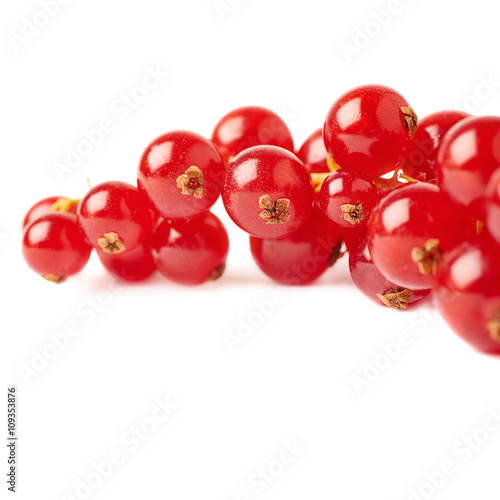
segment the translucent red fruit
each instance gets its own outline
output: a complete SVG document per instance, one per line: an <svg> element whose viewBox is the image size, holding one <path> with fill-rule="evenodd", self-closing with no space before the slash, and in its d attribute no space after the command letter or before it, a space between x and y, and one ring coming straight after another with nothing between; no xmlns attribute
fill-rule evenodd
<svg viewBox="0 0 500 500"><path fill-rule="evenodd" d="M152 251L157 268L164 276L173 281L186 285L194 285L209 281L218 279L223 273L229 249L229 241L227 233L223 224L213 213L206 212L195 218L182 220L161 220L156 227L153 234Z"/></svg>
<svg viewBox="0 0 500 500"><path fill-rule="evenodd" d="M291 133L285 122L274 112L265 108L254 106L246 106L234 110L223 116L216 125L213 131L211 139L220 152L226 164L242 151L247 148L259 145L272 145L281 147L293 152L293 141Z"/></svg>
<svg viewBox="0 0 500 500"><path fill-rule="evenodd" d="M324 173L330 171L327 161L327 157L328 155L324 143L322 133L322 129L318 129L309 136L302 145L297 153L297 157L304 163L311 173Z"/></svg>
<svg viewBox="0 0 500 500"><path fill-rule="evenodd" d="M492 174L500 165L500 117L490 116L471 117L461 121L451 128L444 138L439 149L436 169L439 186L458 204L467 207L469 214L477 218L484 218L484 200L487 184Z"/></svg>
<svg viewBox="0 0 500 500"><path fill-rule="evenodd" d="M403 96L391 88L379 85L364 85L350 90L334 102L326 117L323 132L324 143L327 151L342 169L355 169L364 173L371 177L379 177L402 166L411 147L412 140L417 124L417 117Z"/></svg>
<svg viewBox="0 0 500 500"><path fill-rule="evenodd" d="M429 294L431 290L410 290L400 286L386 279L374 264L368 247L366 235L366 229L363 229L351 243L349 253L349 267L353 281L359 290L374 302L380 305L386 305L387 307L404 310L423 299Z"/></svg>
<svg viewBox="0 0 500 500"><path fill-rule="evenodd" d="M326 217L319 208L315 206L308 220L296 231L286 237L278 239L265 239L250 237L250 247L253 258L263 272L275 281L287 285L303 285L311 283L326 271L338 259L341 249L341 228Z"/></svg>
<svg viewBox="0 0 500 500"><path fill-rule="evenodd" d="M33 221L42 216L54 212L64 212L76 214L78 200L73 200L65 197L57 196L51 196L41 200L31 207L24 218L22 227L24 228Z"/></svg>
<svg viewBox="0 0 500 500"><path fill-rule="evenodd" d="M428 182L432 181L436 179L436 171L435 166L438 150L443 138L450 128L460 121L470 116L468 113L456 110L446 110L433 113L424 117L419 120L417 130L413 139L412 146L409 152L407 162L403 165L403 170L406 175L418 180Z"/></svg>
<svg viewBox="0 0 500 500"><path fill-rule="evenodd" d="M351 227L365 224L373 208L377 202L378 196L377 188L372 180L365 175L353 170L339 170L330 174L322 183L318 199L321 208L324 212L331 220L344 227Z"/></svg>
<svg viewBox="0 0 500 500"><path fill-rule="evenodd" d="M241 152L227 167L222 197L226 210L233 221L243 230L254 236L262 238L275 238L287 236L297 230L309 217L313 205L314 193L310 174L305 165L290 152L282 148L271 146L257 146Z"/></svg>
<svg viewBox="0 0 500 500"><path fill-rule="evenodd" d="M189 131L173 131L160 136L147 146L141 158L138 170L138 188L147 195L160 214L166 218L180 218L191 217L209 210L218 198L223 180L225 168L220 154L212 142L200 135Z"/></svg>
<svg viewBox="0 0 500 500"><path fill-rule="evenodd" d="M78 221L85 232L90 243L96 248L110 254L119 254L133 249L145 241L151 235L153 222L147 201L139 190L130 184L118 181L108 181L91 188L80 203L78 209Z"/></svg>
<svg viewBox="0 0 500 500"><path fill-rule="evenodd" d="M60 283L83 269L89 258L92 249L86 241L75 216L67 213L54 212L42 216L33 221L26 229L23 236L22 247L23 256L29 267L48 281Z"/></svg>
<svg viewBox="0 0 500 500"><path fill-rule="evenodd" d="M367 224L367 233L369 249L374 262L382 274L389 280L411 290L431 288L434 280L435 269L442 253L465 239L466 228L460 211L452 205L434 184L419 182L406 185L395 189L382 198L374 210Z"/></svg>
<svg viewBox="0 0 500 500"><path fill-rule="evenodd" d="M486 200L485 204L486 208L486 227L490 235L500 244L500 167L492 176L488 184L486 194Z"/></svg>
<svg viewBox="0 0 500 500"><path fill-rule="evenodd" d="M493 354L500 354L500 293L498 284L500 283L500 247L485 240L477 240L473 242L466 242L456 248L445 255L438 266L437 278L433 295L438 308L443 318L454 332L465 341L480 351Z"/></svg>
<svg viewBox="0 0 500 500"><path fill-rule="evenodd" d="M145 279L151 275L156 269L156 265L153 258L149 241L140 244L131 250L118 254L112 254L106 253L99 249L97 250L97 254L101 262L108 272L120 279L127 281L140 281Z"/></svg>

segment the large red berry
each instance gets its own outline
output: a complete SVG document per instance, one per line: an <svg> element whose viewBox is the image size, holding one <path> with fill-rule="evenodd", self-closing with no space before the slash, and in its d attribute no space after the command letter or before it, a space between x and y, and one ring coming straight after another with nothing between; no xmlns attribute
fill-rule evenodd
<svg viewBox="0 0 500 500"><path fill-rule="evenodd" d="M412 139L417 127L417 117L403 96L391 88L379 85L364 85L350 90L334 102L327 115L323 131L323 136L326 149L336 163L343 169L354 169L365 173L370 177L378 177L396 169L402 165L411 146Z"/></svg>
<svg viewBox="0 0 500 500"><path fill-rule="evenodd" d="M366 235L366 228L363 228L356 239L351 243L349 251L349 266L352 279L355 284L362 293L379 305L385 305L391 308L404 310L423 299L429 294L431 290L411 290L398 285L386 279L374 264L368 247Z"/></svg>
<svg viewBox="0 0 500 500"><path fill-rule="evenodd" d="M499 167L492 176L487 186L485 208L486 206L486 227L488 231L495 240L500 244L500 169Z"/></svg>
<svg viewBox="0 0 500 500"><path fill-rule="evenodd" d="M418 127L412 142L412 147L408 154L408 159L402 168L405 174L415 179L422 181L430 182L436 180L436 172L435 165L437 158L438 149L445 135L450 128L460 121L470 116L468 113L456 110L445 110L436 112L426 116L418 121Z"/></svg>
<svg viewBox="0 0 500 500"><path fill-rule="evenodd" d="M340 227L328 219L317 206L314 206L310 217L298 230L283 238L277 239L263 239L250 236L250 247L253 258L263 272L275 281L287 285L303 285L311 283L333 265L339 257L342 243Z"/></svg>
<svg viewBox="0 0 500 500"><path fill-rule="evenodd" d="M131 250L145 241L151 235L153 222L147 200L139 190L130 184L118 181L108 181L91 188L81 201L78 208L78 220L86 234L89 241L94 247L110 254L117 254Z"/></svg>
<svg viewBox="0 0 500 500"><path fill-rule="evenodd" d="M228 165L223 190L223 201L228 214L239 227L253 236L264 238L275 238L287 236L299 228L309 217L313 205L314 193L310 174L304 164L289 151L275 146L257 146L243 151Z"/></svg>
<svg viewBox="0 0 500 500"><path fill-rule="evenodd" d="M41 200L31 207L27 213L23 221L23 229L33 221L42 216L54 212L63 212L71 213L76 215L77 207L79 200L74 200L69 198L58 196L51 196Z"/></svg>
<svg viewBox="0 0 500 500"><path fill-rule="evenodd" d="M23 255L30 268L47 280L57 283L61 283L71 276L82 270L88 261L92 249L86 241L75 216L67 213L54 212L42 216L33 221L26 229L23 236L22 247Z"/></svg>
<svg viewBox="0 0 500 500"><path fill-rule="evenodd" d="M344 227L350 227L364 225L366 221L377 201L378 195L377 189L373 181L365 175L352 170L341 170L331 173L322 183L318 199L321 208L324 212L331 220Z"/></svg>
<svg viewBox="0 0 500 500"><path fill-rule="evenodd" d="M212 142L200 135L189 131L173 131L160 136L147 146L142 156L138 170L138 186L149 198L160 214L166 218L178 218L191 217L209 210L218 198L223 180L225 168L220 154Z"/></svg>
<svg viewBox="0 0 500 500"><path fill-rule="evenodd" d="M438 159L436 165L438 184L457 204L467 207L469 214L477 218L484 218L484 200L487 184L492 174L500 165L500 117L490 116L471 117L461 121L451 128L444 138L438 153Z"/></svg>
<svg viewBox="0 0 500 500"><path fill-rule="evenodd" d="M176 282L187 285L194 285L219 278L223 273L229 249L229 241L227 233L223 224L215 215L210 212L206 212L197 217L183 220L161 220L154 230L152 246L153 256L159 271L166 277Z"/></svg>
<svg viewBox="0 0 500 500"><path fill-rule="evenodd" d="M395 189L382 198L373 212L367 224L369 249L375 265L388 280L412 290L432 288L436 267L443 252L464 240L466 229L461 212L449 203L448 199L440 191L436 185L421 182L406 185Z"/></svg>
<svg viewBox="0 0 500 500"><path fill-rule="evenodd" d="M268 109L255 106L246 106L234 110L222 117L214 128L211 139L220 152L226 164L230 162L235 156L245 149L259 145L272 145L282 147L293 152L293 141L291 133L286 124L277 114Z"/></svg>
<svg viewBox="0 0 500 500"><path fill-rule="evenodd" d="M500 355L500 293L499 289L500 277L500 247L484 239L473 242L465 242L444 256L438 267L434 295L437 306L444 319L456 334L480 351Z"/></svg>

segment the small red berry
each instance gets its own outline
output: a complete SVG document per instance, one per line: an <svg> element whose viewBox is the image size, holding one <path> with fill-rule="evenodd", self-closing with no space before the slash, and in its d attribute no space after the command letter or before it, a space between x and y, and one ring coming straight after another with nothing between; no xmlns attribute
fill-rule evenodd
<svg viewBox="0 0 500 500"><path fill-rule="evenodd" d="M287 285L303 285L311 283L324 273L328 268L334 264L341 254L341 228L326 217L319 208L315 205L309 218L298 230L283 238L277 239L263 239L250 236L250 247L253 258L263 272L279 283Z"/></svg>
<svg viewBox="0 0 500 500"><path fill-rule="evenodd" d="M310 174L304 164L289 151L275 146L257 146L241 152L227 167L223 193L223 202L230 217L240 228L254 236L262 238L275 238L287 236L299 228L309 217L313 205L314 193Z"/></svg>
<svg viewBox="0 0 500 500"><path fill-rule="evenodd" d="M151 235L153 223L152 216L147 201L139 190L130 184L118 181L108 181L91 188L81 201L78 208L78 221L85 232L90 243L96 248L110 254L117 254L131 250L145 241Z"/></svg>
<svg viewBox="0 0 500 500"><path fill-rule="evenodd" d="M282 147L293 152L293 141L291 133L286 124L277 114L268 109L255 106L249 106L236 109L223 116L214 128L211 139L221 154L226 165L240 152L250 147L261 145L272 145Z"/></svg>
<svg viewBox="0 0 500 500"><path fill-rule="evenodd" d="M377 202L378 196L377 189L373 181L365 175L353 170L340 170L330 174L324 181L321 187L318 199L321 208L324 212L331 220L344 227L351 227L365 224L373 208Z"/></svg>
<svg viewBox="0 0 500 500"><path fill-rule="evenodd" d="M22 246L23 255L29 267L45 279L57 283L62 283L69 277L81 271L87 263L91 252L91 248L86 241L75 216L67 213L54 212L39 217L28 226L24 232Z"/></svg>
<svg viewBox="0 0 500 500"><path fill-rule="evenodd" d="M492 174L500 166L500 117L489 116L466 118L451 128L444 138L438 153L436 168L439 187L455 202L467 208L469 214L480 219L484 219L484 201L487 184Z"/></svg>
<svg viewBox="0 0 500 500"><path fill-rule="evenodd" d="M350 90L334 102L327 115L323 131L323 136L326 149L336 163L343 169L353 169L363 172L371 178L378 177L401 167L411 146L413 136L417 128L417 116L402 95L391 88L379 85L364 85Z"/></svg>
<svg viewBox="0 0 500 500"><path fill-rule="evenodd" d="M297 157L304 163L311 173L323 173L330 172L327 160L328 155L323 140L322 129L317 129L304 142L297 153Z"/></svg>
<svg viewBox="0 0 500 500"><path fill-rule="evenodd" d="M32 222L43 215L55 212L71 213L76 215L77 207L79 200L74 200L69 198L58 196L52 196L41 200L31 207L24 219L22 228L24 228Z"/></svg>
<svg viewBox="0 0 500 500"><path fill-rule="evenodd" d="M223 273L229 249L229 241L227 233L223 224L215 215L208 211L196 217L189 219L161 220L156 227L153 234L152 251L157 268L164 276L173 281L186 285L194 285L209 281L218 279Z"/></svg>
<svg viewBox="0 0 500 500"><path fill-rule="evenodd" d="M212 142L200 135L189 131L173 131L160 136L147 146L141 158L138 173L138 188L147 195L161 216L168 218L178 218L191 217L209 210L219 196L225 169L221 156Z"/></svg>

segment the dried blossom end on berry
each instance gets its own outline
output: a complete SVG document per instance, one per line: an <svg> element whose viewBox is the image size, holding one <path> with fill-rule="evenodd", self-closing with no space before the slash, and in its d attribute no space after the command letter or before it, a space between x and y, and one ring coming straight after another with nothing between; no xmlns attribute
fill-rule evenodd
<svg viewBox="0 0 500 500"><path fill-rule="evenodd" d="M264 210L259 215L262 219L266 220L266 224L282 224L287 222L291 218L291 214L287 211L290 205L290 200L283 198L274 201L269 194L260 196L259 201L259 207Z"/></svg>
<svg viewBox="0 0 500 500"><path fill-rule="evenodd" d="M413 139L417 129L418 119L417 115L411 107L400 107L401 111L403 115L405 127L407 127L410 138Z"/></svg>
<svg viewBox="0 0 500 500"><path fill-rule="evenodd" d="M102 237L98 239L98 243L101 248L103 252L111 254L119 254L125 251L126 249L125 245L116 232L107 232Z"/></svg>
<svg viewBox="0 0 500 500"><path fill-rule="evenodd" d="M44 279L51 282L58 284L60 284L66 281L66 278L64 278L56 274L50 273L43 275L43 277Z"/></svg>
<svg viewBox="0 0 500 500"><path fill-rule="evenodd" d="M345 204L340 207L343 212L344 219L351 223L353 225L357 224L366 218L367 214L363 214L363 208L362 204Z"/></svg>
<svg viewBox="0 0 500 500"><path fill-rule="evenodd" d="M377 296L386 306L403 310L405 310L408 308L408 304L411 303L415 296L415 295L411 290L405 289L390 289L382 294L377 294Z"/></svg>
<svg viewBox="0 0 500 500"><path fill-rule="evenodd" d="M417 264L421 273L427 275L432 274L436 274L437 265L442 255L442 251L439 246L439 240L437 239L429 238L423 247L417 247L413 248L411 255L413 262Z"/></svg>
<svg viewBox="0 0 500 500"><path fill-rule="evenodd" d="M491 339L499 343L500 343L500 310L498 310L493 316L493 318L487 322L486 327L490 334Z"/></svg>
<svg viewBox="0 0 500 500"><path fill-rule="evenodd" d="M185 173L179 176L176 181L176 184L179 189L181 189L182 194L191 195L195 198L199 199L203 198L203 188L204 180L203 173L197 166L192 166L187 169Z"/></svg>

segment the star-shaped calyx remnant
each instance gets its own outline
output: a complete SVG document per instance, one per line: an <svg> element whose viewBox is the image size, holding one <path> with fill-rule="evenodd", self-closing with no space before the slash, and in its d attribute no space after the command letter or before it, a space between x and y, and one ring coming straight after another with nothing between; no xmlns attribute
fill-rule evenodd
<svg viewBox="0 0 500 500"><path fill-rule="evenodd" d="M404 123L405 126L408 130L409 135L412 140L417 130L418 119L417 115L411 107L401 107L400 109L403 115Z"/></svg>
<svg viewBox="0 0 500 500"><path fill-rule="evenodd" d="M103 252L111 254L119 254L125 251L126 249L124 244L116 232L107 232L102 237L98 239L98 243L101 248Z"/></svg>
<svg viewBox="0 0 500 500"><path fill-rule="evenodd" d="M436 273L437 265L441 257L442 253L441 249L439 247L439 240L430 238L426 242L424 247L414 247L411 253L412 260L417 264L421 273L427 275Z"/></svg>
<svg viewBox="0 0 500 500"><path fill-rule="evenodd" d="M490 338L495 341L500 343L500 309L496 311L491 320L490 320L486 323L486 327L490 334Z"/></svg>
<svg viewBox="0 0 500 500"><path fill-rule="evenodd" d="M283 198L274 201L269 194L264 194L259 199L259 207L264 210L258 215L266 221L266 224L282 224L287 222L291 218L291 214L287 211L290 204L290 200Z"/></svg>
<svg viewBox="0 0 500 500"><path fill-rule="evenodd" d="M197 166L192 166L187 169L185 173L179 176L176 181L178 189L181 189L182 194L191 195L200 200L203 196L203 184L204 182L203 173Z"/></svg>
<svg viewBox="0 0 500 500"><path fill-rule="evenodd" d="M367 214L363 214L363 209L362 204L345 204L340 206L341 210L345 213L343 215L345 220L349 221L353 225L357 224L366 218Z"/></svg>
<svg viewBox="0 0 500 500"><path fill-rule="evenodd" d="M399 288L397 289L390 289L382 294L377 294L377 296L386 306L399 309L406 310L414 297L414 294L411 290Z"/></svg>

